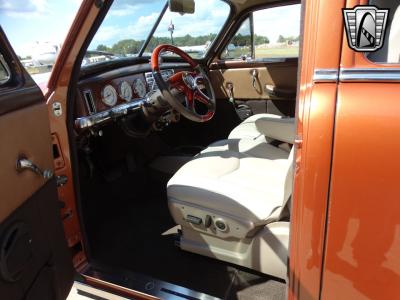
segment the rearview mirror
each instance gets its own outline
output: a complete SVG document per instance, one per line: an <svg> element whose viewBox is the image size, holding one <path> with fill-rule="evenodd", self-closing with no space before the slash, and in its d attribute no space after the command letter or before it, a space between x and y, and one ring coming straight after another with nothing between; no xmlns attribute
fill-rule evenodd
<svg viewBox="0 0 400 300"><path fill-rule="evenodd" d="M169 0L168 3L169 8L171 12L177 12L181 14L193 14L195 11L195 1L193 0Z"/></svg>

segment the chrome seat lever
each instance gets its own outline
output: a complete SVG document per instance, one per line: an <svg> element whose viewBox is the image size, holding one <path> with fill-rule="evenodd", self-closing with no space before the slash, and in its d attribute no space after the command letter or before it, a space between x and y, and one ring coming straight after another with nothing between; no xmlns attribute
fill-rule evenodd
<svg viewBox="0 0 400 300"><path fill-rule="evenodd" d="M41 176L45 179L49 179L53 177L53 171L49 169L42 170L29 160L23 157L22 157L18 159L16 165L16 169L18 172L22 172L26 170L29 170Z"/></svg>

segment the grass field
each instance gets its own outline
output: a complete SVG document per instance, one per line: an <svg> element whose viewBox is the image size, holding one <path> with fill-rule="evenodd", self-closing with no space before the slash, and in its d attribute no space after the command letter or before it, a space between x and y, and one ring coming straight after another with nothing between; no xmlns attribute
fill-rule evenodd
<svg viewBox="0 0 400 300"><path fill-rule="evenodd" d="M297 57L298 55L299 48L297 47L289 47L287 48L256 48L255 51L255 57L258 58L267 58L286 57Z"/></svg>
<svg viewBox="0 0 400 300"><path fill-rule="evenodd" d="M255 53L255 58L277 58L282 57L280 58L289 57L297 57L298 55L299 48L297 47L292 47L270 48L266 48L268 47L261 48L257 48L256 46ZM239 58L243 55L249 55L249 49L244 49L236 48L236 49L229 51L228 55L222 56L224 59L224 57L229 58Z"/></svg>

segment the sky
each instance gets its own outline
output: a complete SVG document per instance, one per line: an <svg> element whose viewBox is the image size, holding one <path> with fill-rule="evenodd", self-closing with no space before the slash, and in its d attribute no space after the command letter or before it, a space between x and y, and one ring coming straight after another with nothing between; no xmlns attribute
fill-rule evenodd
<svg viewBox="0 0 400 300"><path fill-rule="evenodd" d="M82 0L0 0L0 23L18 55L24 57L30 54L34 42L50 42L56 44L62 44ZM89 49L95 49L99 43L111 46L119 40L128 38L140 40L145 38L158 16L166 0L115 0L103 23L94 38ZM219 0L196 0L196 10L194 15L181 15L167 11L156 32L155 36L169 36L168 26L172 20L175 27L174 36L182 36L188 34L195 36L218 32L223 25L229 13L229 5ZM274 8L257 12L254 15L255 33L260 35L267 36L272 42L277 40L279 35L288 36L295 36L299 35L300 5L292 5L284 8Z"/></svg>
<svg viewBox="0 0 400 300"><path fill-rule="evenodd" d="M17 54L24 57L30 54L32 48L32 44L37 41L44 42L51 42L57 44L61 44L65 38L71 24L81 3L81 0L0 0L0 24L5 32L13 47Z"/></svg>

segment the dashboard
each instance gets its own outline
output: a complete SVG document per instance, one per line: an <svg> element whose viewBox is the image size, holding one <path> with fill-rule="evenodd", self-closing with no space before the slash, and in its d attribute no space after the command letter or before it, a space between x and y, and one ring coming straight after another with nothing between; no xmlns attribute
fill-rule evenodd
<svg viewBox="0 0 400 300"><path fill-rule="evenodd" d="M148 64L129 66L91 76L82 80L78 84L78 94L75 115L75 127L79 130L89 129L95 126L101 125L111 120L115 120L136 111L140 111L147 100L147 94L158 89ZM167 80L176 72L187 68L187 64L166 64L161 71L164 80Z"/></svg>

